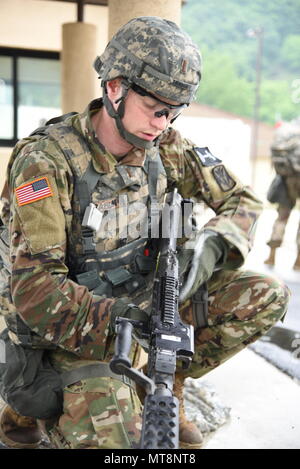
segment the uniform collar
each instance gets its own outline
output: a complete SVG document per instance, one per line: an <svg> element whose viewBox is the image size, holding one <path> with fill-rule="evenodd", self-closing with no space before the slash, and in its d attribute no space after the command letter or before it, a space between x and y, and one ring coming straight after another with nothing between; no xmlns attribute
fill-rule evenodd
<svg viewBox="0 0 300 469"><path fill-rule="evenodd" d="M123 165L141 167L144 165L146 157L146 153L144 149L134 148L127 153L121 160L117 160L111 153L109 153L98 139L94 131L91 120L92 116L103 106L103 102L101 98L92 101L88 106L84 112L78 115L78 120L73 124L87 140L91 149L91 152L93 160L93 166L97 172L106 173L114 171L116 166Z"/></svg>

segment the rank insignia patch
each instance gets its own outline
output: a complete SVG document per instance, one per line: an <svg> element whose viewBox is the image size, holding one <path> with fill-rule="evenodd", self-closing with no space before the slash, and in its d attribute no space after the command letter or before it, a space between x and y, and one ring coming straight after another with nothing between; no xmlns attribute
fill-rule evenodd
<svg viewBox="0 0 300 469"><path fill-rule="evenodd" d="M219 165L212 169L212 171L215 179L217 183L223 192L226 192L232 189L236 184L236 183L233 178L229 175L226 169L223 165Z"/></svg>
<svg viewBox="0 0 300 469"><path fill-rule="evenodd" d="M195 147L194 149L199 157L204 167L205 166L213 166L217 164L222 162L221 160L212 154L208 148L209 147L198 148L200 147Z"/></svg>
<svg viewBox="0 0 300 469"><path fill-rule="evenodd" d="M20 206L34 202L41 199L53 196L53 194L48 181L48 177L43 177L34 180L19 187L15 190L18 203L19 207Z"/></svg>

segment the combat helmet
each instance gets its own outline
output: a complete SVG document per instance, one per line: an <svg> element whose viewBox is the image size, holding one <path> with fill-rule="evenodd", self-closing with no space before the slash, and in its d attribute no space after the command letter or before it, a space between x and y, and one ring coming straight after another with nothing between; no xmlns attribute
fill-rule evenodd
<svg viewBox="0 0 300 469"><path fill-rule="evenodd" d="M129 89L135 85L143 89L179 103L187 105L194 99L201 77L201 57L198 49L189 36L171 21L156 17L136 17L127 23L113 36L102 55L96 58L94 67L102 81L104 104L110 116L114 118L121 136L134 145L149 148L153 143L141 139L127 132L122 123L122 118L124 114L124 101ZM107 96L105 82L122 76L123 94L117 111L116 112Z"/></svg>
<svg viewBox="0 0 300 469"><path fill-rule="evenodd" d="M272 162L277 173L283 176L292 176L300 173L300 118L297 118L289 122L283 121L276 128L273 141L271 146Z"/></svg>

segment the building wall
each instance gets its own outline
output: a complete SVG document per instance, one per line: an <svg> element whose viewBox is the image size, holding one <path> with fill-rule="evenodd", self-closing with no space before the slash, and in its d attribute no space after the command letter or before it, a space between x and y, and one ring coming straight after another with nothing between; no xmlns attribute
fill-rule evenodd
<svg viewBox="0 0 300 469"><path fill-rule="evenodd" d="M226 155L224 162L228 157L228 150L231 145L234 150L232 154L232 158L228 159L228 163L237 175L241 178L243 182L250 183L254 188L257 194L264 200L269 186L274 176L274 171L271 165L271 151L270 149L274 134L274 127L260 121L258 135L257 157L254 166L250 156L250 151L251 139L241 139L241 132L231 133L225 136L226 140L225 144L220 143L218 138L222 138L222 132L218 132L218 124L216 130L215 144L217 149L224 148ZM228 128L230 128L230 122L238 122L248 128L251 133L253 123L251 119L247 118L203 104L193 103L184 111L183 115L189 117L200 117L203 121L208 120L220 122L227 122ZM237 157L237 152L238 146L241 150L241 157ZM235 141L230 144L230 135ZM222 159L224 154L221 154Z"/></svg>
<svg viewBox="0 0 300 469"><path fill-rule="evenodd" d="M184 111L184 115L189 116L198 116L210 118L216 118L232 120L240 119L243 123L250 126L251 129L253 123L251 119L244 117L219 109L213 107L205 104L194 103ZM274 127L264 122L260 122L259 126L258 139L258 159L269 159L271 156L270 146L273 139L274 131Z"/></svg>
<svg viewBox="0 0 300 469"><path fill-rule="evenodd" d="M0 0L0 46L27 49L47 50L60 52L62 47L62 25L65 23L76 22L77 18L77 11L75 3L53 1L31 0ZM96 25L97 29L97 42L99 45L99 55L103 51L107 42L108 34L108 8L104 6L85 5L84 14L84 18L85 22ZM3 185L8 158L11 152L11 148L0 148L0 192ZM95 72L95 80L94 85L95 93L95 97L100 96L99 81Z"/></svg>
<svg viewBox="0 0 300 469"><path fill-rule="evenodd" d="M75 3L40 0L1 0L0 5L0 46L27 48L32 49L60 51L62 46L61 29L62 24L77 21L77 9ZM99 53L103 52L108 35L108 8L104 6L85 5L84 12L84 21L96 25L98 31Z"/></svg>
<svg viewBox="0 0 300 469"><path fill-rule="evenodd" d="M210 117L200 116L199 114L194 116L181 116L175 121L174 125L185 137L190 139L194 144L200 147L208 147L211 153L222 160L244 183L251 184L250 154L249 152L250 146L251 128L236 117L236 119L230 119L222 118L217 115Z"/></svg>

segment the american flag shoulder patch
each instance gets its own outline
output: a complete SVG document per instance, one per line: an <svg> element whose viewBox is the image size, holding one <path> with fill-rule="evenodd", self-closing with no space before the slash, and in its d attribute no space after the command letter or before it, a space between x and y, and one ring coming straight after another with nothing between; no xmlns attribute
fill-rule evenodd
<svg viewBox="0 0 300 469"><path fill-rule="evenodd" d="M28 183L24 184L19 187L15 189L17 200L19 206L25 205L45 198L54 196L52 191L47 177L42 177L34 180Z"/></svg>

